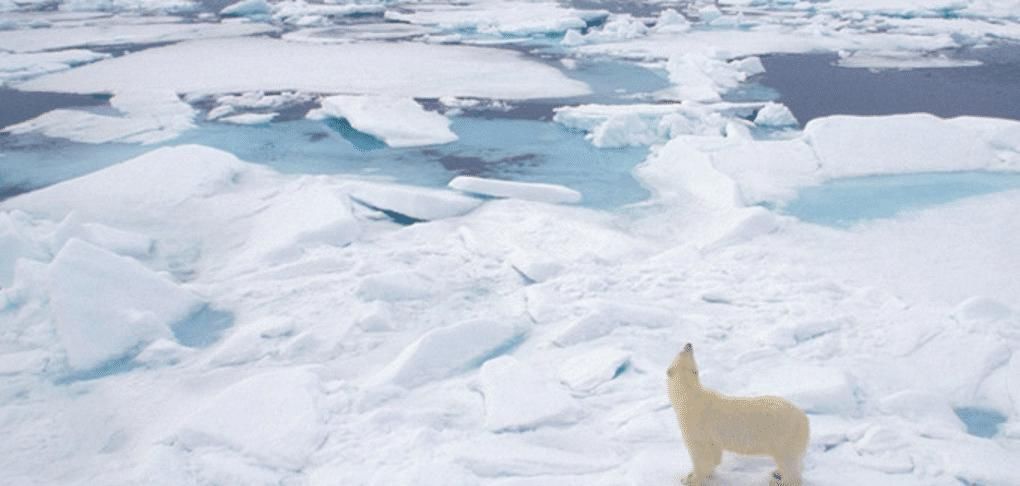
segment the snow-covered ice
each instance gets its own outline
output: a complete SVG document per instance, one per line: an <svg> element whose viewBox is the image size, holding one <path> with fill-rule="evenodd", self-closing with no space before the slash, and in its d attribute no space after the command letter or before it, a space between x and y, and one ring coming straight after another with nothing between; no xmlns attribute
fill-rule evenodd
<svg viewBox="0 0 1020 486"><path fill-rule="evenodd" d="M569 79L557 70L506 50L472 47L432 45L412 43L366 43L328 45L291 42L260 37L247 39L221 39L186 42L146 50L84 66L77 69L40 77L19 85L19 89L82 93L114 93L137 90L160 90L184 93L231 93L262 90L271 91L296 90L319 93L377 94L406 97L466 96L511 99L522 99L584 95L590 91L584 83ZM163 66L174 66L174 70L164 70Z"/></svg>

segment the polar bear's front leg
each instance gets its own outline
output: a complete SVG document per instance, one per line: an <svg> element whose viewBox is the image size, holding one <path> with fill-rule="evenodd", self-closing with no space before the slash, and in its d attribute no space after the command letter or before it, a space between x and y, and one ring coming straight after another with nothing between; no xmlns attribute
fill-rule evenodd
<svg viewBox="0 0 1020 486"><path fill-rule="evenodd" d="M704 481L712 474L721 461L722 449L718 446L708 442L697 442L689 444L688 449L690 454L694 469L683 482L686 486L702 486Z"/></svg>

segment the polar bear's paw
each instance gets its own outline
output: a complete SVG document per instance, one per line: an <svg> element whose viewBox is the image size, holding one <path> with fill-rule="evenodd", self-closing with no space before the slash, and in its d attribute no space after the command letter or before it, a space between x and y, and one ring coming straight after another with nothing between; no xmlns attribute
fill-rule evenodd
<svg viewBox="0 0 1020 486"><path fill-rule="evenodd" d="M704 486L708 478L695 476L695 472L690 472L686 477L681 480L681 483L685 486Z"/></svg>
<svg viewBox="0 0 1020 486"><path fill-rule="evenodd" d="M801 486L801 482L789 481L784 482L782 474L778 469L771 472L769 486Z"/></svg>

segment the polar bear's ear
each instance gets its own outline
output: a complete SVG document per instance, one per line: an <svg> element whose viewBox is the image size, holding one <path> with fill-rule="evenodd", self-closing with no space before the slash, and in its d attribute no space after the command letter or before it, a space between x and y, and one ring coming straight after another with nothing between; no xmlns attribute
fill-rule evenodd
<svg viewBox="0 0 1020 486"><path fill-rule="evenodd" d="M693 348L692 344L688 342L685 346L682 352L691 353L693 352Z"/></svg>

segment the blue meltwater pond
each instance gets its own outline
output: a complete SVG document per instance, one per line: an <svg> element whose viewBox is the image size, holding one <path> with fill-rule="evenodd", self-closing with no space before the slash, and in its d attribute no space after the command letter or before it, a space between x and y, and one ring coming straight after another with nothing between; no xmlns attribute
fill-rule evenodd
<svg viewBox="0 0 1020 486"><path fill-rule="evenodd" d="M829 226L848 227L860 222L873 219L893 217L903 212L920 209L968 197L1009 190L1020 189L1020 173L984 172L950 172L858 177L833 180L818 186L808 187L799 191L797 198L782 207L782 212L796 217L802 221Z"/></svg>

